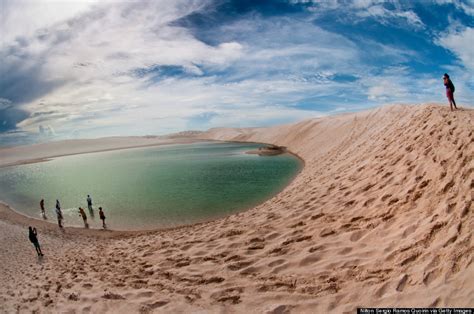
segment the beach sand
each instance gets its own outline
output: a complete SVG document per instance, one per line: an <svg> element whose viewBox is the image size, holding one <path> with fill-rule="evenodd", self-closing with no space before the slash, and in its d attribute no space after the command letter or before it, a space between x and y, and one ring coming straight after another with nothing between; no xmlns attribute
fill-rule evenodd
<svg viewBox="0 0 474 314"><path fill-rule="evenodd" d="M62 233L54 225L22 217L2 205L0 212L1 273L0 278L0 311L147 313L152 312L177 313L201 312L222 313L299 313L354 312L357 307L470 307L474 306L474 244L472 232L474 228L473 202L474 192L474 111L467 109L451 112L447 106L429 105L404 106L396 105L359 113L325 117L277 127L241 129L212 129L198 136L205 139L261 142L284 146L305 160L305 167L292 183L276 196L253 209L211 222L163 231L128 233L67 228ZM40 262L27 238L26 226L35 222L45 257Z"/></svg>

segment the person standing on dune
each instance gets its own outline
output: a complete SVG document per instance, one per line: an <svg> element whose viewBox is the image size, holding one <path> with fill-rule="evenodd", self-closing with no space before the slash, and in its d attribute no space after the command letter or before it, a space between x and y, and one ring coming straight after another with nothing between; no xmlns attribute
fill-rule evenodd
<svg viewBox="0 0 474 314"><path fill-rule="evenodd" d="M446 88L446 94L449 101L451 111L453 111L453 104L455 109L458 109L455 102L454 97L454 93L455 89L454 85L450 79L449 75L446 72L443 77L444 84Z"/></svg>

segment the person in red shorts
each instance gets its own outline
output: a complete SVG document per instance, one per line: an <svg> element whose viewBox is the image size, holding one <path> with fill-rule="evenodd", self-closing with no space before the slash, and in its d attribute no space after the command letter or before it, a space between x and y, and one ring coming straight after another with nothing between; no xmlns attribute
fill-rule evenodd
<svg viewBox="0 0 474 314"><path fill-rule="evenodd" d="M446 88L446 94L449 101L451 111L453 111L453 106L454 104L454 109L458 109L455 102L454 98L454 94L455 88L448 74L446 72L443 77L444 84Z"/></svg>

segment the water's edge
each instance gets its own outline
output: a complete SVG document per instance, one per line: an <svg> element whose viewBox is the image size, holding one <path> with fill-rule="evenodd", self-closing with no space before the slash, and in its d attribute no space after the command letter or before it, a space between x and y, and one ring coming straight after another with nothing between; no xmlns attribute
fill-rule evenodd
<svg viewBox="0 0 474 314"><path fill-rule="evenodd" d="M86 229L82 227L72 226L65 226L63 232L68 231L75 235L93 236L110 238L120 236L145 234L190 228L203 225L230 217L253 209L263 204L276 197L292 184L301 173L307 164L301 156L287 149L286 153L293 156L301 163L301 167L289 181L289 182L274 194L256 205L241 209L237 212L209 218L202 221L183 225L149 229L132 230L100 229ZM5 220L17 224L25 225L34 223L42 225L51 230L53 228L58 230L57 223L53 220L46 220L27 215L17 210L2 200L0 200L0 220ZM47 157L35 160L31 160L8 166L12 167L27 163L31 163L46 162L54 158L58 158L68 156L102 152L107 151L114 151L157 146L163 146L177 144L163 143L144 146L122 147L113 149L109 149L101 151L94 151L68 154L64 154L60 156ZM212 140L201 140L195 142L237 143L242 144L255 144L270 145L272 144L262 142L246 141Z"/></svg>

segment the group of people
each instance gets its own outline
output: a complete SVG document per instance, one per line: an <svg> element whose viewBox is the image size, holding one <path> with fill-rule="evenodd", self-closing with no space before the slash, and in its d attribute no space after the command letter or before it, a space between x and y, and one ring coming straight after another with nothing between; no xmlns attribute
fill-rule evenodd
<svg viewBox="0 0 474 314"><path fill-rule="evenodd" d="M64 219L62 212L61 207L59 200L56 200L55 210L58 222L59 227L63 229L63 225L62 222ZM81 207L80 206L78 211L84 222L84 225L87 229L89 226L87 220L87 216L83 208ZM94 210L92 204L92 200L90 196L91 195L87 195L87 203L89 211L91 217L94 217ZM102 221L102 225L105 230L106 227L105 219L106 219L103 209L101 208L103 207L99 207L99 217ZM46 219L46 216L44 203L44 199L41 199L40 204L42 218Z"/></svg>
<svg viewBox="0 0 474 314"><path fill-rule="evenodd" d="M79 214L82 218L84 223L85 228L89 228L89 226L87 220L87 216L83 208L81 207L79 207ZM94 218L94 213L92 205L92 200L90 196L91 195L87 195L87 203L89 212L92 218L93 216ZM102 224L104 229L106 228L105 219L106 218L104 213L102 207L99 207L99 217L102 221Z"/></svg>
<svg viewBox="0 0 474 314"><path fill-rule="evenodd" d="M36 228L29 226L29 239L34 246L39 257L43 256L39 242L38 238L38 234ZM62 229L63 227L63 223L64 218L62 213L61 206L59 200L56 200L55 212L57 217L59 227ZM89 228L87 220L87 216L83 208L79 207L79 214L83 220L85 228ZM87 197L87 203L90 215L94 218L94 210L92 204L92 200L89 194ZM105 220L106 218L102 207L99 207L99 217L102 221L102 227L106 230L106 225ZM40 203L41 213L42 217L46 220L45 203L44 199L41 199Z"/></svg>

